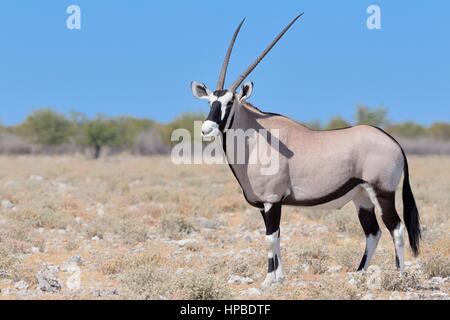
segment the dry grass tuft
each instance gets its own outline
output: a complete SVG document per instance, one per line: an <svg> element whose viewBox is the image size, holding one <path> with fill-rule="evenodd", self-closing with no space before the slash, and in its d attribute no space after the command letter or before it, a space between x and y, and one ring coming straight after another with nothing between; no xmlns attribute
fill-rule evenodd
<svg viewBox="0 0 450 320"><path fill-rule="evenodd" d="M219 283L212 277L206 274L198 273L194 273L196 274L189 275L182 279L178 283L178 288L181 289L183 298L191 300L216 300L225 299L229 298L230 293L229 292L225 285Z"/></svg>
<svg viewBox="0 0 450 320"><path fill-rule="evenodd" d="M320 274L324 273L327 269L327 263L329 259L328 250L326 247L315 243L311 244L303 244L297 247L296 252L299 262L300 263L307 264L310 268L311 272L314 274Z"/></svg>
<svg viewBox="0 0 450 320"><path fill-rule="evenodd" d="M197 230L193 223L187 219L183 217L179 216L167 216L162 219L160 225L160 230L162 234L171 239L179 239L188 235Z"/></svg>
<svg viewBox="0 0 450 320"><path fill-rule="evenodd" d="M450 259L447 257L437 256L433 256L424 263L425 274L426 273L428 277L432 278L433 277L450 277Z"/></svg>
<svg viewBox="0 0 450 320"><path fill-rule="evenodd" d="M415 274L405 272L401 277L399 271L389 271L383 273L381 281L381 286L383 290L390 291L407 291L411 289L420 289L420 285L419 280Z"/></svg>

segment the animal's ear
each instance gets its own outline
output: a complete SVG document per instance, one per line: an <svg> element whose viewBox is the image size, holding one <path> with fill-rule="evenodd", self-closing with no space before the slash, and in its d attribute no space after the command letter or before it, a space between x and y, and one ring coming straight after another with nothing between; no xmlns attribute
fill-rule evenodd
<svg viewBox="0 0 450 320"><path fill-rule="evenodd" d="M209 98L212 92L208 89L206 85L200 82L193 81L192 83L191 81L191 87L193 95L198 99L209 100Z"/></svg>
<svg viewBox="0 0 450 320"><path fill-rule="evenodd" d="M242 86L242 90L240 94L239 95L239 100L242 101L247 99L252 95L253 89L253 82L247 82Z"/></svg>

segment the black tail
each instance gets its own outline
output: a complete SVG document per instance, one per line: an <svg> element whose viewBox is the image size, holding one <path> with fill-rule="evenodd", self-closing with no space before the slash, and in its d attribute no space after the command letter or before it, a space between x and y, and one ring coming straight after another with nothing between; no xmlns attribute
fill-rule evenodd
<svg viewBox="0 0 450 320"><path fill-rule="evenodd" d="M403 150L402 151L404 158L404 179L402 196L403 200L404 220L407 230L410 244L412 250L415 256L419 255L420 249L421 230L419 214L413 194L411 188L409 178L409 171L408 162L405 154Z"/></svg>

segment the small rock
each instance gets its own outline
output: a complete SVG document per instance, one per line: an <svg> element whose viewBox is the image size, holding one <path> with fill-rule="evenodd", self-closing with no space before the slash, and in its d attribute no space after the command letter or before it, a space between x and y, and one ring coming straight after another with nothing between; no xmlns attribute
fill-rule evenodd
<svg viewBox="0 0 450 320"><path fill-rule="evenodd" d="M15 288L20 291L23 290L29 289L28 288L29 286L27 282L23 280L21 280L15 284Z"/></svg>
<svg viewBox="0 0 450 320"><path fill-rule="evenodd" d="M307 287L307 283L306 282L301 280L298 280L294 282L294 285L300 287Z"/></svg>
<svg viewBox="0 0 450 320"><path fill-rule="evenodd" d="M7 199L3 199L1 203L2 208L6 210L8 210L14 208L14 206L12 202Z"/></svg>
<svg viewBox="0 0 450 320"><path fill-rule="evenodd" d="M4 270L0 270L0 279L3 279L7 280L6 278L10 277L9 276L8 272Z"/></svg>
<svg viewBox="0 0 450 320"><path fill-rule="evenodd" d="M342 270L342 266L338 265L339 266L334 266L329 268L327 271L327 273L332 273L332 274L341 272Z"/></svg>
<svg viewBox="0 0 450 320"><path fill-rule="evenodd" d="M432 283L439 286L445 283L446 281L447 280L441 277L434 277L429 281Z"/></svg>
<svg viewBox="0 0 450 320"><path fill-rule="evenodd" d="M319 225L319 224L315 226L316 232L320 234L329 232L329 228L327 226L321 225Z"/></svg>
<svg viewBox="0 0 450 320"><path fill-rule="evenodd" d="M193 239L184 239L182 240L176 241L176 245L179 247L183 247L189 244L191 244L197 242Z"/></svg>
<svg viewBox="0 0 450 320"><path fill-rule="evenodd" d="M77 266L76 268L78 269L75 271L71 273L73 273L66 281L66 286L70 291L74 291L80 289L81 285L81 277L80 270Z"/></svg>
<svg viewBox="0 0 450 320"><path fill-rule="evenodd" d="M261 290L260 290L256 288L251 288L241 291L241 294L247 296L257 296L261 295Z"/></svg>
<svg viewBox="0 0 450 320"><path fill-rule="evenodd" d="M245 238L243 239L249 242L252 242L253 240L253 238L250 232L246 232L246 233L243 238Z"/></svg>
<svg viewBox="0 0 450 320"><path fill-rule="evenodd" d="M254 282L254 280L248 277L244 277L236 275L231 275L228 281L228 284L250 284Z"/></svg>
<svg viewBox="0 0 450 320"><path fill-rule="evenodd" d="M74 265L79 266L83 265L84 261L79 255L75 255L77 256L72 256L67 262L66 264L69 265Z"/></svg>
<svg viewBox="0 0 450 320"><path fill-rule="evenodd" d="M175 271L175 275L181 275L185 272L184 268L177 268L176 273Z"/></svg>
<svg viewBox="0 0 450 320"><path fill-rule="evenodd" d="M14 291L10 288L5 288L1 290L2 295L11 295L13 292Z"/></svg>
<svg viewBox="0 0 450 320"><path fill-rule="evenodd" d="M41 290L45 292L56 293L54 292L60 291L62 287L56 275L59 270L60 269L56 266L52 265L45 265L37 274L37 278L40 291Z"/></svg>
<svg viewBox="0 0 450 320"><path fill-rule="evenodd" d="M382 283L381 268L378 266L374 265L369 267L367 271L368 275L366 282L367 288L370 290L381 290L381 281Z"/></svg>
<svg viewBox="0 0 450 320"><path fill-rule="evenodd" d="M304 273L308 273L310 270L310 266L307 264L302 264L301 266L300 264L300 268Z"/></svg>
<svg viewBox="0 0 450 320"><path fill-rule="evenodd" d="M71 273L79 272L80 270L80 268L79 268L84 262L84 261L80 256L76 255L77 256L72 256L62 267L63 271Z"/></svg>
<svg viewBox="0 0 450 320"><path fill-rule="evenodd" d="M99 241L100 239L100 237L96 235L97 236L92 237L92 239L90 240L95 241Z"/></svg>
<svg viewBox="0 0 450 320"><path fill-rule="evenodd" d="M349 272L351 273L347 273L347 283L351 286L356 287L360 287L363 285L364 281L364 274L361 272Z"/></svg>
<svg viewBox="0 0 450 320"><path fill-rule="evenodd" d="M31 181L43 181L43 177L36 175L31 175L29 179Z"/></svg>
<svg viewBox="0 0 450 320"><path fill-rule="evenodd" d="M31 250L32 253L39 253L40 252L40 248L38 247L32 247Z"/></svg>

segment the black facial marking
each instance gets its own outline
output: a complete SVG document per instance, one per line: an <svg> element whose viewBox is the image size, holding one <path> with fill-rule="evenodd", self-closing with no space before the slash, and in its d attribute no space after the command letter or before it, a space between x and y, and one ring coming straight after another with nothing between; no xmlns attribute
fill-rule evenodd
<svg viewBox="0 0 450 320"><path fill-rule="evenodd" d="M359 271L363 270L367 259L367 255L365 254L364 254L360 264L357 271Z"/></svg>
<svg viewBox="0 0 450 320"><path fill-rule="evenodd" d="M226 105L225 114L222 120L222 104L223 103L218 100L214 101L211 105L211 106L210 112L206 120L212 121L218 124L219 124L219 129L222 133L223 132L233 105L234 101L234 95ZM220 97L224 95L229 91L226 90L222 90L218 91L215 91L214 94L216 97Z"/></svg>
<svg viewBox="0 0 450 320"><path fill-rule="evenodd" d="M226 90L216 90L215 92L214 90L214 95L219 98L225 95L228 91Z"/></svg>
<svg viewBox="0 0 450 320"><path fill-rule="evenodd" d="M221 120L221 103L218 101L214 101L211 106L210 112L206 120L212 121L218 124L220 124Z"/></svg>

